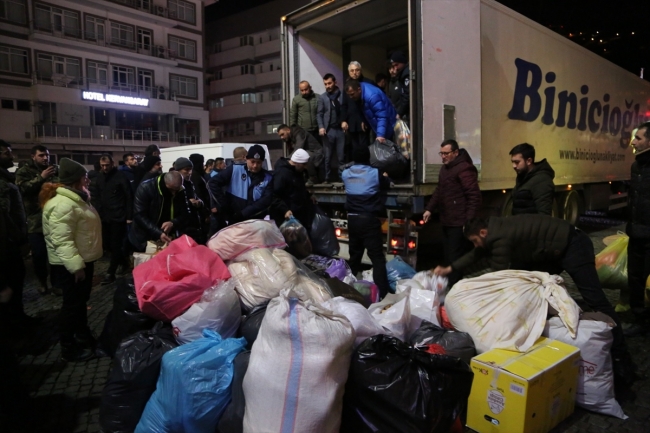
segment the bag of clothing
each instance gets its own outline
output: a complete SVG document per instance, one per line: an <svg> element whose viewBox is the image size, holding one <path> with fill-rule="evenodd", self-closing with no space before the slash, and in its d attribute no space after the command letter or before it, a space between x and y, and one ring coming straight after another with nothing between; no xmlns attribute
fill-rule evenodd
<svg viewBox="0 0 650 433"><path fill-rule="evenodd" d="M314 254L330 257L337 256L340 250L338 241L332 221L320 208L316 207L316 213L312 223L311 238L312 247Z"/></svg>
<svg viewBox="0 0 650 433"><path fill-rule="evenodd" d="M104 433L117 433L134 431L149 399L155 390L159 375L162 357L167 352L178 346L174 338L171 328L163 326L162 322L158 322L152 330L139 332L123 341L120 345L115 355L114 365L102 394L99 417L99 423Z"/></svg>
<svg viewBox="0 0 650 433"><path fill-rule="evenodd" d="M379 335L370 338L358 347L353 356L345 390L344 409L341 432L369 433L374 432L426 433L446 433L454 431L462 432L466 417L467 403L474 375L469 366L459 358L443 355L433 355L414 348L391 336Z"/></svg>
<svg viewBox="0 0 650 433"><path fill-rule="evenodd" d="M401 150L396 144L387 139L384 143L376 141L369 146L370 154L370 165L378 169L380 173L387 173L390 178L395 179L399 179L403 177L407 171L410 162L404 156Z"/></svg>
<svg viewBox="0 0 650 433"><path fill-rule="evenodd" d="M440 304L444 304L445 299L448 286L448 281L447 277L435 275L430 271L422 271L417 273L411 278L423 286L421 287L425 290L433 291L437 293Z"/></svg>
<svg viewBox="0 0 650 433"><path fill-rule="evenodd" d="M380 298L379 290L376 284L370 281L361 280L357 280L352 283L352 287L359 292L364 299L363 305L368 305L379 302Z"/></svg>
<svg viewBox="0 0 650 433"><path fill-rule="evenodd" d="M280 226L280 230L287 244L287 251L299 259L307 258L312 252L312 246L306 229L297 219L292 216Z"/></svg>
<svg viewBox="0 0 650 433"><path fill-rule="evenodd" d="M362 294L353 287L335 278L324 278L332 294L332 297L340 297L354 301L360 304L365 308L368 308L371 304Z"/></svg>
<svg viewBox="0 0 650 433"><path fill-rule="evenodd" d="M563 286L563 278L543 272L533 272L517 270L505 270L485 274L478 277L460 280L447 294L445 306L448 317L454 328L470 335L479 354L495 348L524 352L531 348L543 333L549 305L559 312L559 316L571 335L575 336L577 331L580 309Z"/></svg>
<svg viewBox="0 0 650 433"><path fill-rule="evenodd" d="M333 259L325 271L326 271L328 275L332 278L336 278L342 281L348 276L352 275L351 269L347 263L344 259Z"/></svg>
<svg viewBox="0 0 650 433"><path fill-rule="evenodd" d="M388 261L386 265L388 280L392 291L395 292L397 283L399 280L412 279L416 275L416 271L399 256L395 256L392 260Z"/></svg>
<svg viewBox="0 0 650 433"><path fill-rule="evenodd" d="M146 406L135 433L147 433L214 432L220 417L231 398L231 384L233 376L233 359L243 350L246 343L244 339L223 339L213 330L203 330L203 338L181 346L168 352L163 356L161 372L154 392Z"/></svg>
<svg viewBox="0 0 650 433"><path fill-rule="evenodd" d="M628 290L628 285L627 262L628 257L627 252L627 248L629 241L629 237L625 235L621 235L612 243L595 256L595 260L596 268L599 279L603 287L610 289L621 290Z"/></svg>
<svg viewBox="0 0 650 433"><path fill-rule="evenodd" d="M283 236L280 230L274 222L263 220L250 220L231 225L217 232L207 243L208 248L215 252L225 261L233 260L242 254L250 250L258 248L285 248L287 245Z"/></svg>
<svg viewBox="0 0 650 433"><path fill-rule="evenodd" d="M580 320L575 338L571 337L567 329L558 317L553 317L547 321L544 331L544 336L554 339L579 348L581 356L576 401L579 406L591 411L624 419L628 418L616 400L614 389L614 378L610 350L613 339L610 325L604 322L592 320Z"/></svg>
<svg viewBox="0 0 650 433"><path fill-rule="evenodd" d="M377 335L383 334L390 335L390 331L380 325L364 306L354 301L340 297L335 297L321 304L323 307L331 311L348 319L355 331L356 336L355 343L355 347L359 345L368 338Z"/></svg>
<svg viewBox="0 0 650 433"><path fill-rule="evenodd" d="M231 400L220 419L216 433L243 433L243 422L246 404L243 389L243 381L249 365L251 352L248 350L238 354L233 363L234 372L231 389Z"/></svg>
<svg viewBox="0 0 650 433"><path fill-rule="evenodd" d="M215 285L219 282L230 278L230 273L220 257L205 246L199 245L185 234L174 241L165 249L148 262L142 264L133 270L133 274L138 302L142 312L157 320L170 322L184 312L193 304L199 300L206 289Z"/></svg>
<svg viewBox="0 0 650 433"><path fill-rule="evenodd" d="M252 349L249 367L244 379L243 387L246 404L244 420L244 432L251 433L267 432L304 433L339 432L343 394L355 337L353 328L347 319L308 301L300 301L305 296L290 290L283 290L279 296L270 301L257 339Z"/></svg>
<svg viewBox="0 0 650 433"><path fill-rule="evenodd" d="M396 121L394 128L394 134L395 142L402 154L406 159L410 159L411 137L411 132L409 126L402 120L400 119Z"/></svg>
<svg viewBox="0 0 650 433"><path fill-rule="evenodd" d="M116 288L113 299L113 308L108 314L106 318L103 330L98 341L99 349L112 358L120 343L123 339L143 330L149 330L155 325L156 320L146 315L140 310L135 290L134 281L132 275L127 277L118 279Z"/></svg>
<svg viewBox="0 0 650 433"><path fill-rule="evenodd" d="M199 301L192 305L185 313L173 320L172 324L177 341L181 344L188 343L202 337L202 329L210 329L218 333L223 338L233 337L236 333L241 321L241 309L238 295L235 290L235 282L231 279L222 282L206 290Z"/></svg>
<svg viewBox="0 0 650 433"><path fill-rule="evenodd" d="M411 317L411 321L409 329L409 336L419 328L423 320L439 325L440 323L440 314L439 310L440 304L437 292L429 290L425 290L421 284L414 279L408 280L400 280L397 285L396 293L402 293L409 290L409 300Z"/></svg>
<svg viewBox="0 0 650 433"><path fill-rule="evenodd" d="M409 301L410 289L407 289L398 294L387 294L382 301L372 304L368 309L371 315L377 322L381 326L390 331L391 335L403 341L407 341L410 334L411 320L410 299Z"/></svg>
<svg viewBox="0 0 650 433"><path fill-rule="evenodd" d="M447 355L457 357L469 364L471 360L476 354L476 350L473 342L469 334L462 332L448 330L427 321L423 321L419 329L415 331L411 337L410 341L413 346L419 348L424 348L429 345L436 344L443 347Z"/></svg>

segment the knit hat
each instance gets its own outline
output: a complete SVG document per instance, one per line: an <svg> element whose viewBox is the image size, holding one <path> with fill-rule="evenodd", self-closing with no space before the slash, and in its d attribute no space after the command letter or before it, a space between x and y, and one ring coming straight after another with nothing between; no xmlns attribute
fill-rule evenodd
<svg viewBox="0 0 650 433"><path fill-rule="evenodd" d="M78 181L87 173L87 169L81 164L68 158L62 158L59 163L59 181L65 185L72 185Z"/></svg>
<svg viewBox="0 0 650 433"><path fill-rule="evenodd" d="M303 149L297 149L292 155L290 159L292 162L303 164L308 162L310 157L308 153Z"/></svg>
<svg viewBox="0 0 650 433"><path fill-rule="evenodd" d="M195 167L202 166L204 165L205 160L203 155L202 154L194 153L189 156L189 159Z"/></svg>
<svg viewBox="0 0 650 433"><path fill-rule="evenodd" d="M158 156L148 155L150 156L145 156L145 157L141 165L142 168L147 172L148 172L157 164L155 163L161 162L161 158Z"/></svg>
<svg viewBox="0 0 650 433"><path fill-rule="evenodd" d="M396 51L391 54L390 58L390 62L395 63L408 63L408 59L406 55L401 51Z"/></svg>
<svg viewBox="0 0 650 433"><path fill-rule="evenodd" d="M365 146L356 146L353 151L353 159L356 164L369 164L370 160L370 152L369 147Z"/></svg>
<svg viewBox="0 0 650 433"><path fill-rule="evenodd" d="M183 157L179 157L174 163L173 165L175 170L179 171L180 170L187 168L193 168L193 163L187 158Z"/></svg>
<svg viewBox="0 0 650 433"><path fill-rule="evenodd" d="M259 145L252 145L248 150L246 157L246 159L255 159L264 160L265 158L265 151L263 147Z"/></svg>

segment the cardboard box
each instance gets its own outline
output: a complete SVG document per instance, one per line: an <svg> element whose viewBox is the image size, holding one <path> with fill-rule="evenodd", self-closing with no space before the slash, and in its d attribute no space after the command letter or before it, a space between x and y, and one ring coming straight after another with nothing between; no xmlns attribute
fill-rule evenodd
<svg viewBox="0 0 650 433"><path fill-rule="evenodd" d="M573 412L576 394L580 356L579 349L558 341L542 337L528 352L523 353L497 349L486 352L473 358L471 364L474 376L468 409L467 426L481 433L546 433Z"/></svg>

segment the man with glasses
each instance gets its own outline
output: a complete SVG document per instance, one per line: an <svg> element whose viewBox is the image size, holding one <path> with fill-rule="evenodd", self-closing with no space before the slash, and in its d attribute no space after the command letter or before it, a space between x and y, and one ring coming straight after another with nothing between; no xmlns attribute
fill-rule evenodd
<svg viewBox="0 0 650 433"><path fill-rule="evenodd" d="M457 142L451 138L442 142L439 154L442 158L443 166L440 171L438 185L429 202L423 215L424 223L428 222L433 212L439 211L443 234L445 262L449 264L461 257L473 247L463 235L463 225L472 218L476 217L482 201L481 193L478 184L478 174L471 158L465 149L460 149ZM449 283L450 287L461 278L461 272L454 271L449 277Z"/></svg>
<svg viewBox="0 0 650 433"><path fill-rule="evenodd" d="M143 182L136 191L133 214L133 223L129 235L129 240L136 251L144 251L148 240L155 241L170 242L181 234L186 227L190 216L189 203L183 185L183 177L178 171L172 171Z"/></svg>

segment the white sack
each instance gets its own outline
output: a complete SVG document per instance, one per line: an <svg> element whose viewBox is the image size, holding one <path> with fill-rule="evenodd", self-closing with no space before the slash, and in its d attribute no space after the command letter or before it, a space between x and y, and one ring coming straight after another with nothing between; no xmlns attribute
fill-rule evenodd
<svg viewBox="0 0 650 433"><path fill-rule="evenodd" d="M391 335L390 331L384 328L379 324L365 307L357 302L339 296L331 299L322 304L323 307L339 315L346 317L350 322L356 334L355 347L359 345L368 338L380 334Z"/></svg>
<svg viewBox="0 0 650 433"><path fill-rule="evenodd" d="M194 304L184 313L172 321L174 335L179 344L188 343L203 337L202 333L203 329L210 329L216 331L224 339L234 337L239 327L241 319L241 309L238 296L234 289L234 281L231 279L221 282L217 285L206 290L199 301Z"/></svg>
<svg viewBox="0 0 650 433"><path fill-rule="evenodd" d="M246 252L256 248L283 248L287 246L284 238L277 225L273 222L262 220L249 220L229 226L217 232L207 243L208 248L217 253L223 261L232 260Z"/></svg>
<svg viewBox="0 0 650 433"><path fill-rule="evenodd" d="M615 398L614 385L614 378L610 350L613 339L610 325L604 322L589 320L580 320L576 339L572 338L566 328L558 317L553 317L547 321L544 331L544 336L554 339L579 348L581 357L576 402L580 406L591 411L624 419L628 418Z"/></svg>
<svg viewBox="0 0 650 433"><path fill-rule="evenodd" d="M368 270L362 271L362 280L370 282L374 282L373 277L373 272L371 268L370 270Z"/></svg>
<svg viewBox="0 0 650 433"><path fill-rule="evenodd" d="M243 388L246 404L243 428L244 433L337 433L341 427L342 400L355 338L354 330L348 319L321 308L310 301L304 302L296 298L304 295L284 289L279 296L270 302L260 328L258 337L252 349L249 366L243 381Z"/></svg>
<svg viewBox="0 0 650 433"><path fill-rule="evenodd" d="M416 281L422 285L424 290L433 291L437 293L440 305L444 304L444 302L448 285L448 281L447 277L442 276L438 276L434 274L430 271L422 271L417 273L413 276L412 280Z"/></svg>
<svg viewBox="0 0 650 433"><path fill-rule="evenodd" d="M478 354L497 348L525 352L533 345L542 334L546 321L549 304L559 312L559 316L571 335L575 336L579 318L580 309L562 285L564 281L561 277L542 272L533 272L514 270L505 270L486 274L475 278L461 280L448 292L445 303L446 312L453 327L460 331L469 333L475 343Z"/></svg>
<svg viewBox="0 0 650 433"><path fill-rule="evenodd" d="M398 294L388 294L382 301L370 305L368 309L374 319L382 326L390 331L393 336L407 343L408 341L411 324L410 302L409 300L410 288Z"/></svg>
<svg viewBox="0 0 650 433"><path fill-rule="evenodd" d="M410 288L409 302L410 306L411 320L409 330L408 337L420 327L423 320L426 320L441 327L440 309L440 304L437 292L425 289L419 282L414 279L398 280L396 287L396 293L402 293Z"/></svg>

